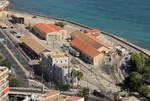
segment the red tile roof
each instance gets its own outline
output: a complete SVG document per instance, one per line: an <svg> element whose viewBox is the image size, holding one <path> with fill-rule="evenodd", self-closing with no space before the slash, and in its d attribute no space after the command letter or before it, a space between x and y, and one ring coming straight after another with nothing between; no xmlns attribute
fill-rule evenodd
<svg viewBox="0 0 150 101"><path fill-rule="evenodd" d="M80 40L76 38L70 42L70 44L78 49L84 53L92 58L93 58L101 53L98 51L93 47L84 41Z"/></svg>
<svg viewBox="0 0 150 101"><path fill-rule="evenodd" d="M88 37L94 40L103 46L107 48L110 48L111 46L109 44L105 43L101 40L90 34L88 34Z"/></svg>
<svg viewBox="0 0 150 101"><path fill-rule="evenodd" d="M82 97L75 96L71 96L67 98L67 100L76 101L80 100Z"/></svg>
<svg viewBox="0 0 150 101"><path fill-rule="evenodd" d="M52 32L59 32L60 30L64 30L64 29L60 27L53 24L49 24L40 23L33 25L36 27L40 30L46 34Z"/></svg>
<svg viewBox="0 0 150 101"><path fill-rule="evenodd" d="M96 33L98 32L99 34L101 31L97 29L90 29L92 30L88 30L85 32Z"/></svg>

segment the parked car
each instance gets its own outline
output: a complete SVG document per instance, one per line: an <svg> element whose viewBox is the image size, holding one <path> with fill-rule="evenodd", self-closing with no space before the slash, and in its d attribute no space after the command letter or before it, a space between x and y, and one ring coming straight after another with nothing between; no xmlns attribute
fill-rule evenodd
<svg viewBox="0 0 150 101"><path fill-rule="evenodd" d="M10 33L15 34L17 34L15 31L11 30Z"/></svg>

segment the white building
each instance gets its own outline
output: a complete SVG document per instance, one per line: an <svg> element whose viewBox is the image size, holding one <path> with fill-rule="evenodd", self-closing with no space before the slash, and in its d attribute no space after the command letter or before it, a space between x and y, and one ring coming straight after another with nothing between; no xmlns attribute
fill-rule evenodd
<svg viewBox="0 0 150 101"><path fill-rule="evenodd" d="M47 65L47 69L46 69L48 77L49 80L60 81L64 82L65 84L66 82L68 77L68 73L69 69L68 66L69 62L69 58L66 54L62 53L58 53L44 52L42 55L42 61L45 61Z"/></svg>

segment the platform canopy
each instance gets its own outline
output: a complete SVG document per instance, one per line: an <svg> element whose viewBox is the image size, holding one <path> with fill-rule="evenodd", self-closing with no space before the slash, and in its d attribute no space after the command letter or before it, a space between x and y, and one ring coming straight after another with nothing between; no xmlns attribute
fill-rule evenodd
<svg viewBox="0 0 150 101"><path fill-rule="evenodd" d="M25 45L37 54L39 55L39 54L45 50L47 49L42 45L30 35L24 35L21 39L22 43Z"/></svg>

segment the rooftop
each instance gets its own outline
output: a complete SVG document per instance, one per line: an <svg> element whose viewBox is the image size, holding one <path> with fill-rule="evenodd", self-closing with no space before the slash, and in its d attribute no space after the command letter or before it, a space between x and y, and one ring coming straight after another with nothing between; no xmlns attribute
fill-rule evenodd
<svg viewBox="0 0 150 101"><path fill-rule="evenodd" d="M91 34L88 34L87 36L95 41L103 46L108 48L111 47L109 44L105 43L101 40L97 38Z"/></svg>
<svg viewBox="0 0 150 101"><path fill-rule="evenodd" d="M65 54L53 54L50 56L54 59L59 58L67 58L69 57Z"/></svg>
<svg viewBox="0 0 150 101"><path fill-rule="evenodd" d="M67 99L67 101L77 101L81 99L82 99L82 97L74 96L69 96Z"/></svg>
<svg viewBox="0 0 150 101"><path fill-rule="evenodd" d="M84 41L83 41L79 39L76 38L70 42L71 45L77 48L81 51L88 55L89 56L93 58L101 53L98 51L93 47L89 44Z"/></svg>
<svg viewBox="0 0 150 101"><path fill-rule="evenodd" d="M90 34L87 34L79 31L75 31L71 33L71 35L72 37L77 38L86 42L95 48L98 49L103 46L107 48L110 48L111 46L105 43L101 40Z"/></svg>
<svg viewBox="0 0 150 101"><path fill-rule="evenodd" d="M37 41L30 35L26 35L28 34L24 35L21 39L22 42L36 53L39 54L46 49L45 48L43 45L42 45Z"/></svg>
<svg viewBox="0 0 150 101"><path fill-rule="evenodd" d="M98 49L103 46L97 42L89 37L88 38L88 34L78 31L75 31L71 33L71 36L75 38L77 38L86 42L95 48Z"/></svg>
<svg viewBox="0 0 150 101"><path fill-rule="evenodd" d="M51 32L59 32L60 30L64 30L64 29L60 27L53 24L49 24L40 23L33 25L38 28L40 30L46 34L47 34Z"/></svg>

